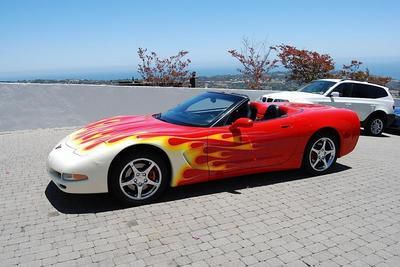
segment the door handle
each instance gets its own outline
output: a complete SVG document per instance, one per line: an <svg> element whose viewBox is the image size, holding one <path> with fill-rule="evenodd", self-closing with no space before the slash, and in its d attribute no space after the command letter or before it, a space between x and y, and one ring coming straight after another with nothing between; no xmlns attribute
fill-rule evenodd
<svg viewBox="0 0 400 267"><path fill-rule="evenodd" d="M290 125L281 125L281 128L290 128L292 126Z"/></svg>
<svg viewBox="0 0 400 267"><path fill-rule="evenodd" d="M345 103L345 106L351 106L353 104L349 103Z"/></svg>

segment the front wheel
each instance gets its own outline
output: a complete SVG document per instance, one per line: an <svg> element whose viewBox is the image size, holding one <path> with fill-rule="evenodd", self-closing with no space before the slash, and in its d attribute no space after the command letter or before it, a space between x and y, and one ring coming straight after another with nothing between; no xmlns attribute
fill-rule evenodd
<svg viewBox="0 0 400 267"><path fill-rule="evenodd" d="M384 129L384 125L385 123L384 119L380 116L375 116L369 119L368 120L365 127L365 132L366 130L367 134L374 136L380 136L382 133Z"/></svg>
<svg viewBox="0 0 400 267"><path fill-rule="evenodd" d="M333 167L336 161L338 152L338 142L337 138L333 135L326 133L319 133L314 136L309 142L306 147L303 159L303 168L309 173L313 175L325 174Z"/></svg>
<svg viewBox="0 0 400 267"><path fill-rule="evenodd" d="M167 164L158 155L149 151L133 153L136 155L124 155L112 168L110 178L110 190L113 195L125 204L143 204L151 202L159 197L166 188L169 181Z"/></svg>

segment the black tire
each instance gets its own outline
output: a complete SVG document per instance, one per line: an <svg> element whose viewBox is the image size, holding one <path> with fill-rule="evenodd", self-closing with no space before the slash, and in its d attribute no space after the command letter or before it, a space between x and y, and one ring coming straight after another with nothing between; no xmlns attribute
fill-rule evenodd
<svg viewBox="0 0 400 267"><path fill-rule="evenodd" d="M145 150L143 151L132 151L124 155L115 162L111 168L110 172L109 181L110 193L123 203L129 205L140 205L150 203L159 198L168 186L170 181L170 178L168 166L164 159L154 152ZM150 196L140 199L135 199L135 192L138 197L138 191L139 184L142 189L141 192L146 192L146 190L150 191L154 185L146 184L145 181L152 181L149 173L149 176L140 176L147 171L135 166L141 165L145 168L146 162L150 165L152 163L145 160L153 161L156 165L153 166L149 172L153 172L157 174L159 172L161 176L159 176L160 180L159 185ZM127 165L133 162L136 170L140 171L140 175L136 176L132 167L128 167ZM121 186L122 182L129 182L137 179L137 183L125 186ZM131 168L131 175L125 175L129 172L128 168ZM130 177L123 177L128 176Z"/></svg>
<svg viewBox="0 0 400 267"><path fill-rule="evenodd" d="M336 162L339 150L338 141L337 137L333 134L328 132L322 132L320 133L316 133L310 140L307 144L304 152L303 161L303 169L308 173L312 175L319 175L324 174L330 171L334 166ZM325 146L325 151L334 149L334 152L326 154L325 159L326 164L327 162L328 168L324 169L323 153L319 154L314 151L312 151L313 147L318 148L320 144L323 145L323 140L329 140L331 141L326 141ZM333 158L330 158L332 154ZM327 157L329 157L327 161Z"/></svg>
<svg viewBox="0 0 400 267"><path fill-rule="evenodd" d="M381 115L374 115L369 118L368 119L365 125L364 129L366 133L367 134L373 136L380 136L382 133L385 127L385 122L386 122L385 118Z"/></svg>

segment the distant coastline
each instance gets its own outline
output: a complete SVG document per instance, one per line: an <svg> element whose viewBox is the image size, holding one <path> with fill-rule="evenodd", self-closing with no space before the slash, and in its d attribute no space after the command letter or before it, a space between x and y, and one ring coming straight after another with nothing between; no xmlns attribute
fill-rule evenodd
<svg viewBox="0 0 400 267"><path fill-rule="evenodd" d="M134 76L130 78L120 79L38 79L8 80L0 81L0 83L26 83L49 84L75 84L98 85L134 86L147 85L140 83L140 79L133 80ZM201 88L210 88L233 89L247 89L246 84L242 75L238 74L220 74L222 75L200 76L196 78L196 87ZM270 73L270 79L262 85L264 90L289 91L297 90L301 85L293 81L287 80L288 72L284 71L277 71ZM386 85L391 91L394 97L400 97L400 79L394 79ZM186 87L189 86L185 84L182 86Z"/></svg>
<svg viewBox="0 0 400 267"><path fill-rule="evenodd" d="M105 81L114 80L133 79L131 78L140 79L140 75L136 72L137 66L135 65L128 65L130 66L125 66L110 68L100 68L73 70L47 70L30 71L0 72L0 81L10 81L12 82L24 80L34 80L38 79L47 80L98 80ZM368 68L372 74L391 77L396 80L400 80L400 63L399 59L395 59L392 61L382 61L362 59L363 63L363 68ZM237 75L238 73L237 68L240 66L227 65L213 66L211 67L191 65L189 69L197 72L198 76L211 77L225 75ZM336 68L340 69L342 65L349 62L342 60L335 63ZM282 68L277 68L274 72L283 72L286 70Z"/></svg>

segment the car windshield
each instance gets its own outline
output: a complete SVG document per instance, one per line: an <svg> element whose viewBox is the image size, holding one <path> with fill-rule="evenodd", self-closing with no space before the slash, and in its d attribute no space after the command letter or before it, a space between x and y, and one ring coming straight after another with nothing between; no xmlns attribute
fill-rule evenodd
<svg viewBox="0 0 400 267"><path fill-rule="evenodd" d="M299 89L298 91L303 92L318 94L323 94L331 87L336 83L331 81L326 81L318 80L310 83Z"/></svg>
<svg viewBox="0 0 400 267"><path fill-rule="evenodd" d="M180 125L205 127L209 126L224 114L232 107L243 101L246 97L238 95L220 93L208 92L190 99L171 109L163 113L155 115L157 119L171 123Z"/></svg>

